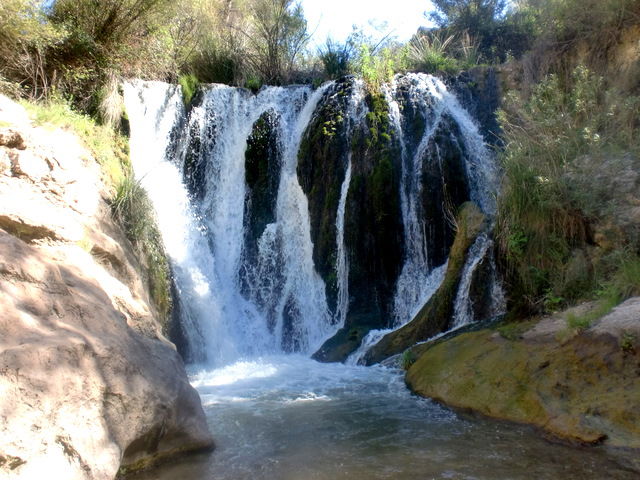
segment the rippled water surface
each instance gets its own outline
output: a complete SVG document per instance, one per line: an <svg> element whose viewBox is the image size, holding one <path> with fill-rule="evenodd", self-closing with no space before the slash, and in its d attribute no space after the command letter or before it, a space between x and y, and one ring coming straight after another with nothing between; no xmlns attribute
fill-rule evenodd
<svg viewBox="0 0 640 480"><path fill-rule="evenodd" d="M279 356L239 363L217 370L192 372L192 383L199 391L217 446L215 453L189 457L185 460L136 477L136 480L201 479L221 480L456 479L638 479L638 474L626 469L604 450L599 448L584 449L549 443L529 428L482 419L462 417L430 401L414 396L405 388L401 372L379 367L346 366L341 364L321 364L300 356Z"/></svg>

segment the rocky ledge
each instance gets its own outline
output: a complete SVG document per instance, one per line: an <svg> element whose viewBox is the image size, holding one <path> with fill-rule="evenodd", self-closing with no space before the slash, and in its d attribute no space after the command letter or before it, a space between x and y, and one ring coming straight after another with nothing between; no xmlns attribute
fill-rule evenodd
<svg viewBox="0 0 640 480"><path fill-rule="evenodd" d="M116 473L145 466L178 453L211 448L213 444L197 392L189 385L182 361L173 345L164 337L132 247L119 227L112 221L97 163L71 132L34 127L21 107L4 97L0 99L0 282L0 478L114 479Z"/></svg>
<svg viewBox="0 0 640 480"><path fill-rule="evenodd" d="M432 398L451 406L476 411L491 417L536 425L556 437L584 444L602 443L614 447L640 448L640 297L628 300L585 330L570 329L567 321L570 316L581 316L592 306L584 305L537 322L531 322L511 331L484 330L460 335L452 339L429 346L407 372L406 380L409 387L420 395Z"/></svg>

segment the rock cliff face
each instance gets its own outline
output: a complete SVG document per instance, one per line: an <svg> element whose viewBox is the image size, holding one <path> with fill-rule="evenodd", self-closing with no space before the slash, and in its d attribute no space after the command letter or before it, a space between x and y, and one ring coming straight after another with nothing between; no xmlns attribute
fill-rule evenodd
<svg viewBox="0 0 640 480"><path fill-rule="evenodd" d="M429 347L409 370L406 379L410 388L418 394L436 399L452 406L478 411L488 416L535 425L558 437L587 444L603 442L612 446L640 448L640 297L626 301L585 331L578 332L568 329L567 316L584 314L583 306L529 325L529 329L506 338L496 331L486 330L464 334Z"/></svg>
<svg viewBox="0 0 640 480"><path fill-rule="evenodd" d="M173 345L164 338L132 248L117 225L112 221L97 163L70 132L33 127L21 107L0 96L0 282L0 477L18 478L114 479L119 469L138 468L176 453L208 448L213 445L197 393L189 384L182 362Z"/></svg>

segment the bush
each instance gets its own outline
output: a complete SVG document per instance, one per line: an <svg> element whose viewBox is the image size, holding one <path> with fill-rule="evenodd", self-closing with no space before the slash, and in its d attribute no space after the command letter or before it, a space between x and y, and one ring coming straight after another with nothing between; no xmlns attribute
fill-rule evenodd
<svg viewBox="0 0 640 480"><path fill-rule="evenodd" d="M418 36L409 43L409 52L408 57L411 67L414 69L433 74L438 72L455 73L460 70L459 62L450 55L450 47L454 39L453 35L449 36L445 38L436 34Z"/></svg>
<svg viewBox="0 0 640 480"><path fill-rule="evenodd" d="M588 252L587 246L592 243L592 226L602 220L598 181L586 166L585 156L594 157L600 155L611 158L625 151L640 151L638 143L638 113L639 99L626 96L612 88L607 88L603 80L582 66L574 71L570 85L563 85L557 76L552 75L535 87L526 102L511 94L500 115L506 146L501 158L505 176L498 209L497 233L512 290L524 298L524 303L535 310L544 309L545 300L551 299L556 306L589 297L612 272L598 264L599 260ZM623 240L613 248L619 251L626 248Z"/></svg>
<svg viewBox="0 0 640 480"><path fill-rule="evenodd" d="M327 39L324 47L319 50L319 58L323 66L324 74L324 78L328 80L332 79L336 79L354 72L354 63L356 59L356 48L353 41L349 39L343 44L336 43L330 39Z"/></svg>
<svg viewBox="0 0 640 480"><path fill-rule="evenodd" d="M189 105L191 102L198 88L199 82L196 76L192 74L186 74L179 77L178 81L181 87L183 100L185 105Z"/></svg>

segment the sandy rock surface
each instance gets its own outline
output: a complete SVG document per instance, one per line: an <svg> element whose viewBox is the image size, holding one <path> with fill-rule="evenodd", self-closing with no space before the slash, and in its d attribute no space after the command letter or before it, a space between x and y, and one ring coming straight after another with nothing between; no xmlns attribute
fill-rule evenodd
<svg viewBox="0 0 640 480"><path fill-rule="evenodd" d="M141 466L172 454L212 447L212 441L197 393L189 384L182 362L174 347L163 335L132 249L119 227L112 221L98 166L73 133L31 126L25 111L18 105L0 95L0 126L10 121L12 126L0 128L0 478L113 479L120 467Z"/></svg>

